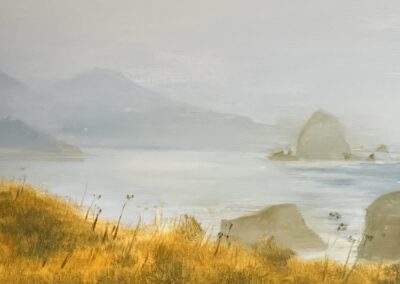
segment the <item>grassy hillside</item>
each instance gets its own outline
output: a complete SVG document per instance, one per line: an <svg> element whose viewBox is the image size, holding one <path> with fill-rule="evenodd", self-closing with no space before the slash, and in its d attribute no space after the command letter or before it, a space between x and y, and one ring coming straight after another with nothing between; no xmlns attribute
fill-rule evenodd
<svg viewBox="0 0 400 284"><path fill-rule="evenodd" d="M31 186L3 180L0 184L0 283L236 283L390 283L398 283L397 266L390 266L359 264L354 267L348 267L345 272L343 265L331 261L327 266L325 261L305 261L297 258L292 251L277 247L272 239L262 241L254 248L248 248L229 243L225 236L219 241L210 239L195 219L187 216L170 223L146 225L140 224L133 228L120 228L116 231L116 224L107 224L100 221L94 226L93 218L85 219L85 210L57 198L41 192Z"/></svg>

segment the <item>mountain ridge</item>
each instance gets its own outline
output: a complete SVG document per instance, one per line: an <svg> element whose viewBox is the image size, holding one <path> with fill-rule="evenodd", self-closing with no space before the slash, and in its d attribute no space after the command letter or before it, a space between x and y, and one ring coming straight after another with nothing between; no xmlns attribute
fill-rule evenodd
<svg viewBox="0 0 400 284"><path fill-rule="evenodd" d="M75 145L138 148L158 148L194 150L232 150L265 151L267 142L271 139L271 127L264 124L254 122L249 118L241 115L220 113L189 105L176 101L156 92L140 86L119 72L111 70L96 68L56 83L40 91L33 97L40 102L37 107L33 107L36 102L31 102L32 109L21 118L26 121L30 121L52 135Z"/></svg>
<svg viewBox="0 0 400 284"><path fill-rule="evenodd" d="M15 150L41 153L68 154L83 154L78 148L55 139L53 137L33 128L26 123L20 120L8 117L0 120L0 142L0 148L4 150L14 151Z"/></svg>

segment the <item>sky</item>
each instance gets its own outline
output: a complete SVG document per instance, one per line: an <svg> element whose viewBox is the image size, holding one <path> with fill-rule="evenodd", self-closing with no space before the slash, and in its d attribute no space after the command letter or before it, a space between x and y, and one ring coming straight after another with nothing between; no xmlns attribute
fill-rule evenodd
<svg viewBox="0 0 400 284"><path fill-rule="evenodd" d="M65 1L43 0L0 0L0 69L31 85L57 80L98 67L118 70L140 84L180 100L215 110L245 114L256 120L271 124L297 127L314 110L323 108L339 116L354 136L371 137L400 141L399 107L400 97L400 1L338 0L269 0L257 1L213 0L194 1L188 0L73 0Z"/></svg>

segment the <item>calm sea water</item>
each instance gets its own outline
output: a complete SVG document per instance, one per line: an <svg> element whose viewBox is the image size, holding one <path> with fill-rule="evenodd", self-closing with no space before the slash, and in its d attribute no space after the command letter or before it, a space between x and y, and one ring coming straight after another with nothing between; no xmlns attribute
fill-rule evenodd
<svg viewBox="0 0 400 284"><path fill-rule="evenodd" d="M385 162L295 162L285 163L270 161L261 153L165 151L156 151L142 150L132 151L96 149L84 149L90 155L84 161L46 161L23 159L0 158L0 177L21 179L26 176L28 182L38 185L52 193L81 202L87 185L87 193L84 199L84 204L89 204L93 194L102 194L98 204L103 210L103 218L117 219L126 194L131 193L136 196L128 206L124 216L124 223L135 224L140 216L149 223L153 220L157 212L161 212L164 217L175 217L181 214L190 214L195 216L212 232L218 232L220 219L236 217L253 212L273 204L286 203L297 203L308 225L313 229L325 240L332 239L338 223L328 219L329 212L334 211L341 213L343 222L348 224L348 230L342 233L330 255L339 260L343 260L349 246L346 240L347 236L360 237L364 224L365 209L374 199L383 194L400 189L400 164L397 157ZM304 255L312 257L321 257L322 253Z"/></svg>

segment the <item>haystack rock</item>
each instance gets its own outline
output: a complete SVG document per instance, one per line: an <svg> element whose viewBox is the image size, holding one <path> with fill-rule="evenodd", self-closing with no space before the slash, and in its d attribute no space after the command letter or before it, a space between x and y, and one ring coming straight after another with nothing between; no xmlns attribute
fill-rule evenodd
<svg viewBox="0 0 400 284"><path fill-rule="evenodd" d="M393 261L400 261L400 191L397 191L383 195L377 199L367 208L366 217L366 223L362 241L361 242L358 249L358 258L369 260L382 261L380 260Z"/></svg>
<svg viewBox="0 0 400 284"><path fill-rule="evenodd" d="M254 245L258 240L270 237L274 238L280 246L296 250L321 250L326 247L325 243L320 238L320 237L307 226L297 206L293 204L281 204L269 207L252 215L243 216L236 219L221 221L221 232L225 235L229 234L230 238L241 242L247 245Z"/></svg>
<svg viewBox="0 0 400 284"><path fill-rule="evenodd" d="M299 136L297 147L296 157L300 159L311 160L338 160L349 159L351 156L351 149L345 138L344 128L335 116L323 111L317 111L312 115L303 128Z"/></svg>

